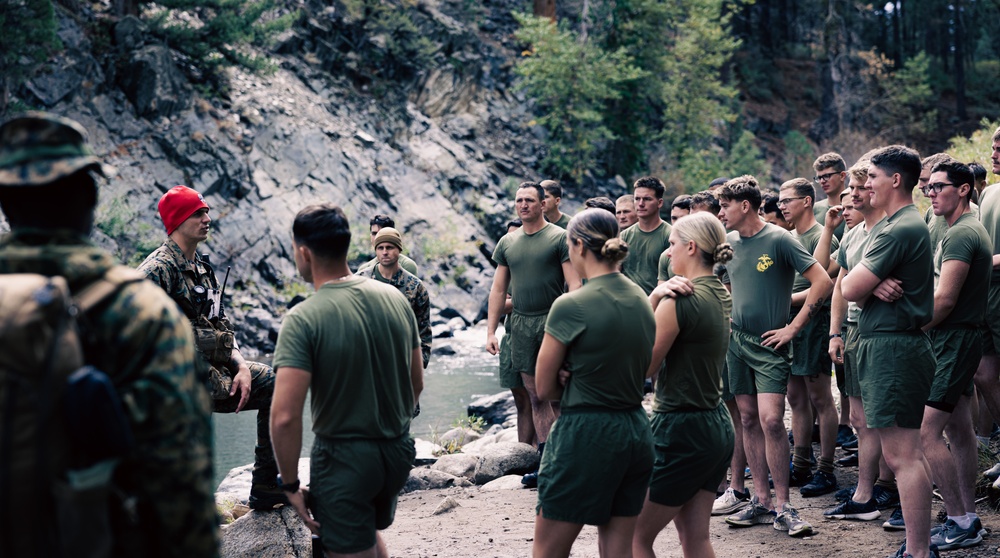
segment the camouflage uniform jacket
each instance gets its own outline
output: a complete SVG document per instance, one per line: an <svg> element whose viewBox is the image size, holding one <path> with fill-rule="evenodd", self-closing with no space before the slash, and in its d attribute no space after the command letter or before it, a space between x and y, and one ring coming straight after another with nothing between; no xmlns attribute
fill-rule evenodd
<svg viewBox="0 0 1000 558"><path fill-rule="evenodd" d="M200 255L196 254L193 265L187 261L179 246L168 237L162 245L151 253L137 269L149 279L160 286L177 304L191 322L195 335L195 348L207 361L210 366L210 378L213 389L228 394L228 385L223 387L216 385L221 381L229 381L236 372L231 365L232 350L235 346L232 326L225 318L210 320L201 314L196 302L193 288L199 287L218 290L220 286L213 269ZM222 370L221 378L215 374Z"/></svg>
<svg viewBox="0 0 1000 558"><path fill-rule="evenodd" d="M414 260L413 260L404 254L400 254L399 259L399 266L414 276L418 276L418 268ZM373 268L378 265L378 258L376 257L360 265L357 271L358 276L369 271Z"/></svg>
<svg viewBox="0 0 1000 558"><path fill-rule="evenodd" d="M401 267L390 279L384 278L378 270L378 265L359 274L396 287L407 299L416 317L421 344L421 349L423 365L426 369L428 364L431 350L432 332L430 321L430 310L429 295L426 289L418 278Z"/></svg>
<svg viewBox="0 0 1000 558"><path fill-rule="evenodd" d="M133 452L118 465L113 481L119 491L135 498L135 521L121 513L111 515L115 556L149 556L210 557L218 555L217 519L212 482L210 402L202 381L196 377L192 333L174 304L153 284L144 281L125 284L115 295L87 314L87 340L84 344L85 362L105 372L114 383L128 417L136 442ZM0 240L0 273L29 273L65 277L72 292L76 292L104 274L115 262L113 257L76 233L21 230Z"/></svg>

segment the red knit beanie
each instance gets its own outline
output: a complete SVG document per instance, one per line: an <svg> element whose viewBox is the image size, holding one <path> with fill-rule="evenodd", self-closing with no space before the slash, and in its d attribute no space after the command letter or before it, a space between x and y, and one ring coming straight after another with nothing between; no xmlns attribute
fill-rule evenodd
<svg viewBox="0 0 1000 558"><path fill-rule="evenodd" d="M179 185L172 188L161 197L158 204L158 210L168 235L172 234L180 225L194 213L200 209L209 207L206 203L203 196L187 186Z"/></svg>

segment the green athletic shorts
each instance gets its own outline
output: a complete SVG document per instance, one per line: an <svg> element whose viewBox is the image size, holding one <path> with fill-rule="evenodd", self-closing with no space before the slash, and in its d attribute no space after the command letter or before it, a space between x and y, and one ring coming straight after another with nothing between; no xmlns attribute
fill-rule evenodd
<svg viewBox="0 0 1000 558"><path fill-rule="evenodd" d="M860 398L862 396L859 378L859 370L857 360L857 346L860 336L859 326L855 323L848 322L844 335L844 358L845 384L843 390L844 394L850 397Z"/></svg>
<svg viewBox="0 0 1000 558"><path fill-rule="evenodd" d="M762 345L760 337L733 326L727 354L727 363L729 370L729 388L734 395L755 395L759 393L786 393L788 380L791 372L792 354L788 345L778 350Z"/></svg>
<svg viewBox="0 0 1000 558"><path fill-rule="evenodd" d="M544 335L544 331L547 314L533 315L526 315L515 312L510 315L508 322L511 332L511 355L514 372L535 376L535 366L537 357Z"/></svg>
<svg viewBox="0 0 1000 558"><path fill-rule="evenodd" d="M724 361L721 373L723 387L721 397L722 401L728 401L733 400L735 396L730 389L730 380L729 375L728 362Z"/></svg>
<svg viewBox="0 0 1000 558"><path fill-rule="evenodd" d="M797 376L817 376L821 374L828 377L832 372L832 363L828 353L829 345L828 331L830 320L830 308L822 308L792 340L793 356L791 370L791 374ZM797 312L790 317L794 318Z"/></svg>
<svg viewBox="0 0 1000 558"><path fill-rule="evenodd" d="M521 374L514 371L511 354L510 339L511 335L508 331L501 339L500 343L499 362L499 382L501 387L509 389L520 388L525 388Z"/></svg>
<svg viewBox="0 0 1000 558"><path fill-rule="evenodd" d="M649 489L649 500L655 503L673 507L682 506L702 490L714 493L727 472L734 449L734 433L731 416L723 403L718 408L711 410L696 410L654 414L652 425L655 457Z"/></svg>
<svg viewBox="0 0 1000 558"><path fill-rule="evenodd" d="M921 332L909 333L877 333L861 335L857 347L857 361L859 365L862 398L866 420L869 428L895 427L920 429L925 404L928 399L936 365L933 350L926 335Z"/></svg>
<svg viewBox="0 0 1000 558"><path fill-rule="evenodd" d="M638 516L644 502L653 464L653 446L649 420L642 408L624 411L565 409L552 427L541 462L538 481L538 504L535 511L548 519L580 524L604 525L613 517Z"/></svg>
<svg viewBox="0 0 1000 558"><path fill-rule="evenodd" d="M991 282L988 291L986 317L986 329L983 341L983 354L992 356L1000 353L1000 282Z"/></svg>
<svg viewBox="0 0 1000 558"><path fill-rule="evenodd" d="M936 359L936 369L927 405L948 412L953 411L961 395L972 396L974 392L973 379L982 355L983 334L980 328L971 328L967 329L935 329L930 332L930 338Z"/></svg>
<svg viewBox="0 0 1000 558"><path fill-rule="evenodd" d="M335 440L316 437L311 454L310 492L313 498L313 515L321 527L321 539L326 549L338 553L357 553L373 547L376 542L376 531L389 527L393 521L398 495L407 481L415 456L414 442L408 434L393 440Z"/></svg>

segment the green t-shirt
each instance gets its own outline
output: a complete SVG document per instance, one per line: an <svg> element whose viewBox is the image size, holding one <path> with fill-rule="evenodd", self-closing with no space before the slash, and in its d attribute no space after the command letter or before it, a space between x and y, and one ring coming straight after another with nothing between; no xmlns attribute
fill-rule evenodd
<svg viewBox="0 0 1000 558"><path fill-rule="evenodd" d="M567 346L565 369L571 372L571 379L566 385L561 401L563 409L578 407L598 407L616 409L636 408L642 402L644 378L650 364L655 334L655 323L652 310L647 298L637 286L618 272L590 279L582 288L561 297L553 304L545 325L545 331Z"/></svg>
<svg viewBox="0 0 1000 558"><path fill-rule="evenodd" d="M937 264L940 257L939 251L941 247L941 242L949 228L945 217L934 215L932 206L929 206L924 214L924 220L928 226L932 251L934 255L936 264L934 272L936 286L940 272L940 265ZM979 206L971 202L970 209L974 219L979 219Z"/></svg>
<svg viewBox="0 0 1000 558"><path fill-rule="evenodd" d="M932 319L934 286L933 277L933 260L928 229L915 206L909 204L886 219L881 229L873 232L860 264L882 280L890 276L900 279L903 287L903 296L892 303L884 302L873 295L867 299L860 315L859 328L861 334L902 332L918 330Z"/></svg>
<svg viewBox="0 0 1000 558"><path fill-rule="evenodd" d="M989 237L992 242L994 255L1000 252L1000 184L994 184L984 189L980 197L980 220L986 230ZM1000 282L1000 267L992 271L991 278L991 282L996 283Z"/></svg>
<svg viewBox="0 0 1000 558"><path fill-rule="evenodd" d="M736 231L728 232L727 239L733 248L734 256L727 266L731 281L733 305L732 318L735 326L754 335L761 335L766 331L785 327L790 310L790 299L796 270L801 273L817 262L788 231L771 224L764 224L763 228L752 237L744 238Z"/></svg>
<svg viewBox="0 0 1000 558"><path fill-rule="evenodd" d="M525 315L540 315L548 312L554 301L563 293L565 281L561 264L569 260L569 255L565 230L548 223L541 230L529 235L522 228L506 235L500 239L493 254L493 259L497 264L508 267L510 274L510 291L515 312Z"/></svg>
<svg viewBox="0 0 1000 558"><path fill-rule="evenodd" d="M823 226L817 223L803 234L799 235L793 231L791 234L803 247L810 255L814 255L823 231ZM804 291L810 287L810 282L801 273L796 272L793 284L793 293ZM836 252L841 244L835 235L831 240L831 246L830 253L832 254ZM825 304L829 306L829 301Z"/></svg>
<svg viewBox="0 0 1000 558"><path fill-rule="evenodd" d="M967 213L960 216L952 226L946 231L936 255L934 265L938 276L943 262L953 260L964 262L970 265L967 277L961 288L954 307L946 319L939 324L937 328L980 326L985 318L986 301L992 268L992 244L985 229L972 213Z"/></svg>
<svg viewBox="0 0 1000 558"><path fill-rule="evenodd" d="M408 433L414 404L410 370L412 351L420 346L416 321L407 299L394 287L362 277L356 277L342 282L325 284L306 300L294 307L285 317L279 334L273 361L273 368L292 367L311 372L310 394L314 434L328 438L355 439L393 439Z"/></svg>
<svg viewBox="0 0 1000 558"><path fill-rule="evenodd" d="M861 223L845 233L837 253L837 262L846 272L853 268L860 262L872 233L866 228L865 224ZM852 323L857 323L862 309L856 303L849 300L846 320ZM873 230L879 229L884 219L873 225Z"/></svg>
<svg viewBox="0 0 1000 558"><path fill-rule="evenodd" d="M722 372L730 336L730 317L732 302L730 295L719 279L714 275L693 279L694 291L691 295L676 298L676 311L680 332L666 356L666 365L658 375L653 411L658 412L698 409L709 410L717 408L721 401L722 393Z"/></svg>
<svg viewBox="0 0 1000 558"><path fill-rule="evenodd" d="M813 209L815 218L821 226L825 225L826 212L828 211L831 206L829 197L814 204ZM834 238L841 240L844 234L845 234L846 222L842 222L834 231Z"/></svg>
<svg viewBox="0 0 1000 558"><path fill-rule="evenodd" d="M674 274L670 264L672 262L665 249L659 258L658 264L657 281L665 281L670 279Z"/></svg>
<svg viewBox="0 0 1000 558"><path fill-rule="evenodd" d="M567 213L561 213L561 217L559 219L552 223L565 230L567 228L571 218Z"/></svg>
<svg viewBox="0 0 1000 558"><path fill-rule="evenodd" d="M636 223L621 233L620 238L628 244L629 251L622 267L622 273L642 288L648 296L656 286L659 273L660 257L669 246L669 236L672 229L668 223L662 221L653 231L645 232L639 228L640 224Z"/></svg>
<svg viewBox="0 0 1000 558"><path fill-rule="evenodd" d="M418 275L418 269L414 261L404 254L400 254L399 259L399 265L405 270L413 275ZM378 258L373 258L373 259L360 265L356 273L360 274L375 267L378 263Z"/></svg>

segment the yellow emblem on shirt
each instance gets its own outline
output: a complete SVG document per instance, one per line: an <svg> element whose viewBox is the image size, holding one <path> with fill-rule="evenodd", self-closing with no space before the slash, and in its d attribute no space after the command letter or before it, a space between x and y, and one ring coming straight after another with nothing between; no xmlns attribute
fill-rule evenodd
<svg viewBox="0 0 1000 558"><path fill-rule="evenodd" d="M756 268L758 272L765 272L774 262L767 254L763 254L763 255L759 257L757 263Z"/></svg>

